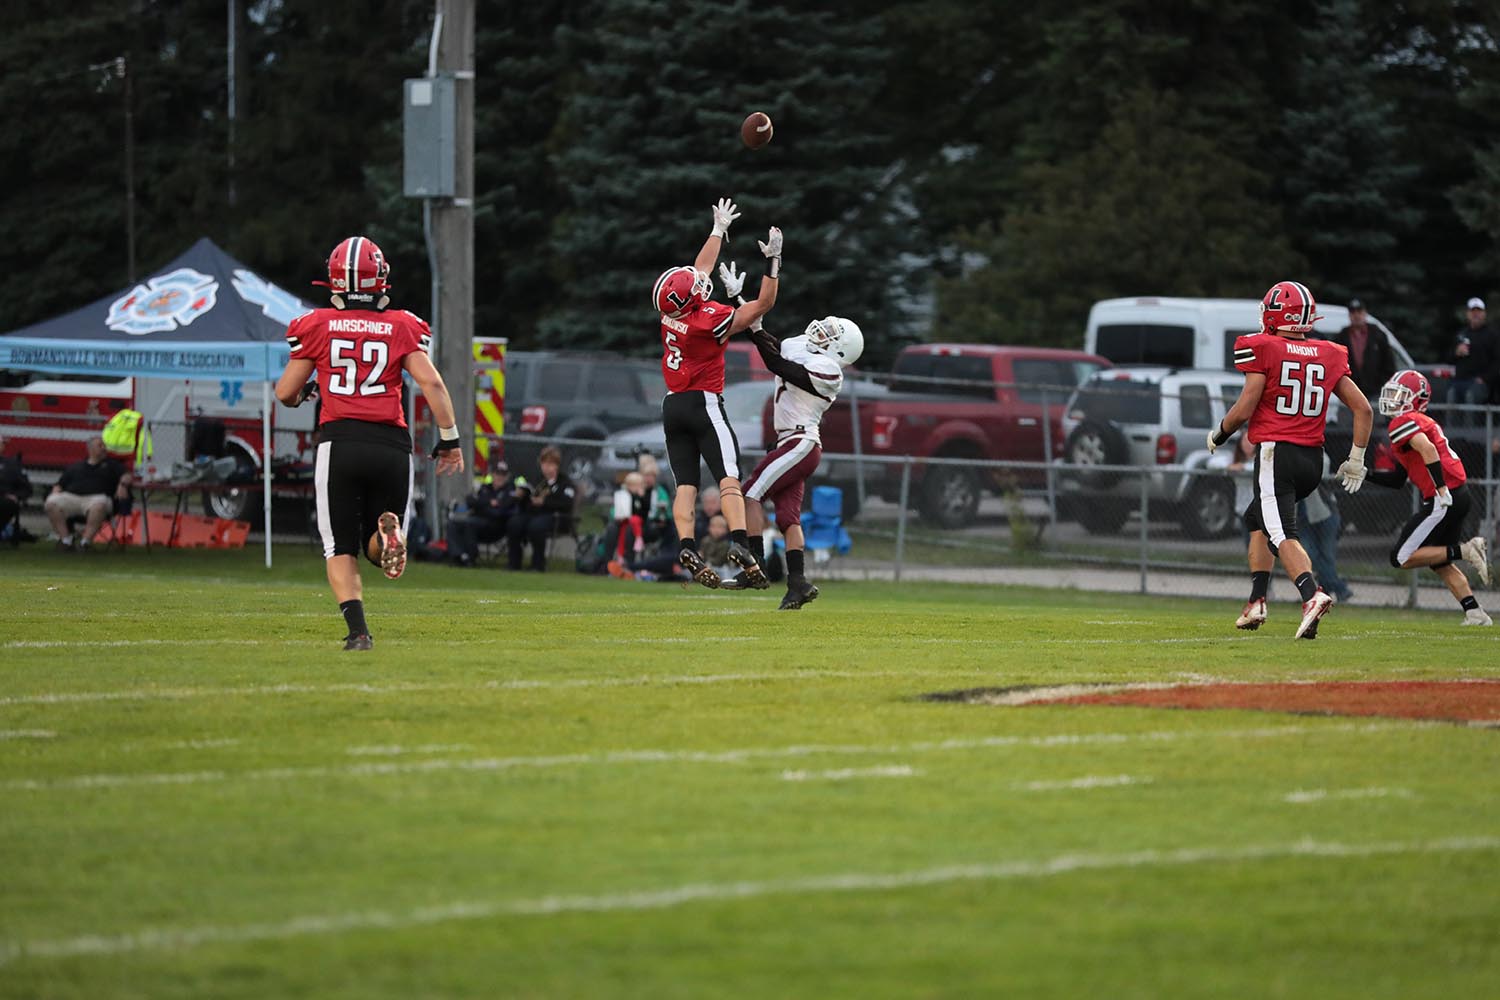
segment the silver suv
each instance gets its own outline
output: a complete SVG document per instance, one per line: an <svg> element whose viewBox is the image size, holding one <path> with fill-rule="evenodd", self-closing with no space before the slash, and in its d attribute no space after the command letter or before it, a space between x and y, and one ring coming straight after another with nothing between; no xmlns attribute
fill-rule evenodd
<svg viewBox="0 0 1500 1000"><path fill-rule="evenodd" d="M1140 477L1108 466L1130 466L1146 468L1148 501L1152 518L1171 517L1193 538L1215 538L1232 533L1238 526L1233 484L1224 476L1191 475L1207 461L1204 439L1238 397L1245 377L1235 370L1128 366L1098 371L1077 388L1063 412L1064 455L1057 479L1059 509L1092 533L1117 533L1141 500Z"/></svg>

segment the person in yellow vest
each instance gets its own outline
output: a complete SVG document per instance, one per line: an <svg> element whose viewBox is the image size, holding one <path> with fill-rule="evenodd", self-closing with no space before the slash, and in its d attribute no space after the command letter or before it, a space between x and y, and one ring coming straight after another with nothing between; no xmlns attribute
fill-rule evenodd
<svg viewBox="0 0 1500 1000"><path fill-rule="evenodd" d="M108 455L103 436L94 436L87 441L87 459L66 467L44 503L44 510L58 539L58 547L88 549L105 521L121 502L129 500L132 478L120 462ZM85 524L81 535L75 537L67 526L68 518L85 517Z"/></svg>

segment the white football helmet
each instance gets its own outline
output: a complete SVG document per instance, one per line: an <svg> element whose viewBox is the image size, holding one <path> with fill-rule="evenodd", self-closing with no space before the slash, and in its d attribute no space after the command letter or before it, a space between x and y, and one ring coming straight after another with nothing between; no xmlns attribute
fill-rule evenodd
<svg viewBox="0 0 1500 1000"><path fill-rule="evenodd" d="M805 332L809 349L833 357L843 368L853 364L862 354L864 343L862 332L856 323L846 318L830 316L810 322Z"/></svg>

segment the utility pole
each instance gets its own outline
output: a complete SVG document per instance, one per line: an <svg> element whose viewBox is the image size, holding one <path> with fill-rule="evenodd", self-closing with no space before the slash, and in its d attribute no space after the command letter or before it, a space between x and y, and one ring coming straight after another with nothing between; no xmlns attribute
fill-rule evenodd
<svg viewBox="0 0 1500 1000"><path fill-rule="evenodd" d="M473 0L436 0L436 74L453 77L455 84L454 194L450 199L430 199L434 266L441 277L435 315L436 362L450 392L466 452L472 457L475 426L474 363L472 352L474 297L473 293L474 93L475 12ZM438 499L443 511L468 493L468 476L438 478Z"/></svg>
<svg viewBox="0 0 1500 1000"><path fill-rule="evenodd" d="M122 55L116 59L116 73L123 81L124 127L124 174L126 193L125 204L127 247L127 281L133 284L136 276L135 208L133 112L132 85L126 56Z"/></svg>

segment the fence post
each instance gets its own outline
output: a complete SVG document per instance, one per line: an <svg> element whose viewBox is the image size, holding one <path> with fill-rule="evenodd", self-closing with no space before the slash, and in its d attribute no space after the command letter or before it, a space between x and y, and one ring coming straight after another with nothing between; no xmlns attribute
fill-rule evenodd
<svg viewBox="0 0 1500 1000"><path fill-rule="evenodd" d="M1494 465L1494 443L1495 439L1493 419L1495 407L1487 407L1485 411L1485 432L1484 439L1486 494L1485 512L1483 522L1483 531L1486 539L1493 539L1495 535L1496 514L1495 504L1500 498L1500 490L1497 490L1494 481L1495 474Z"/></svg>
<svg viewBox="0 0 1500 1000"><path fill-rule="evenodd" d="M1049 527L1055 527L1057 522L1055 476L1053 465L1053 452L1048 387L1044 384L1041 388L1043 446L1042 460L1045 464L1045 479L1049 518Z"/></svg>
<svg viewBox="0 0 1500 1000"><path fill-rule="evenodd" d="M851 417L852 445L854 452L854 461L856 476L856 490L859 506L862 510L865 503L865 488L862 457L862 438L860 422L858 398L859 394L857 386L852 386L849 394Z"/></svg>
<svg viewBox="0 0 1500 1000"><path fill-rule="evenodd" d="M900 582L908 508L911 466L911 456L903 456L902 474L899 490L897 531L896 535L893 578L895 582Z"/></svg>
<svg viewBox="0 0 1500 1000"><path fill-rule="evenodd" d="M1407 608L1414 608L1418 607L1418 583L1419 573L1414 571L1408 571L1408 582ZM1412 487L1408 492L1411 498L1411 511L1414 515L1421 507L1420 494Z"/></svg>
<svg viewBox="0 0 1500 1000"><path fill-rule="evenodd" d="M1149 478L1146 468L1138 469L1140 477L1140 593L1144 594L1148 593L1148 560L1149 538Z"/></svg>

